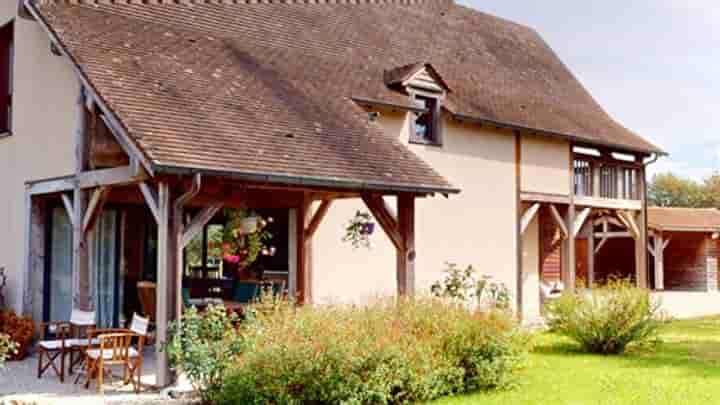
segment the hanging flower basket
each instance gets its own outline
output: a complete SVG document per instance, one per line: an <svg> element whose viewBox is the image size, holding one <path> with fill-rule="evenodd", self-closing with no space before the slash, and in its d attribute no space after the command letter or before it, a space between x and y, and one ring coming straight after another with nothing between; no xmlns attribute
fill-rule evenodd
<svg viewBox="0 0 720 405"><path fill-rule="evenodd" d="M354 248L364 247L369 249L371 246L370 236L375 232L375 223L371 215L367 212L357 211L353 218L348 223L345 229L345 235L342 240L351 243Z"/></svg>
<svg viewBox="0 0 720 405"><path fill-rule="evenodd" d="M258 228L258 217L256 216L249 216L247 217L242 219L240 223L241 226L244 234L250 234L256 232Z"/></svg>

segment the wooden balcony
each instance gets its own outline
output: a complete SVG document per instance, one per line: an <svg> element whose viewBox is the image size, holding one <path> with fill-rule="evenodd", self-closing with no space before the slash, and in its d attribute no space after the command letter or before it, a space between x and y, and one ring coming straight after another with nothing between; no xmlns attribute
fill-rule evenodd
<svg viewBox="0 0 720 405"><path fill-rule="evenodd" d="M643 184L640 167L635 163L576 155L574 159L574 192L576 205L601 208L641 210L642 204Z"/></svg>

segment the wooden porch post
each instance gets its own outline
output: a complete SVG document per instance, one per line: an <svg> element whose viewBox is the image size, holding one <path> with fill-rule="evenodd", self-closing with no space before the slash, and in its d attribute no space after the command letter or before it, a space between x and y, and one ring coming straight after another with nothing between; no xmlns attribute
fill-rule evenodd
<svg viewBox="0 0 720 405"><path fill-rule="evenodd" d="M72 284L74 308L89 309L90 304L89 289L89 259L83 223L87 205L86 191L80 187L80 183L76 181L73 194L73 214L72 218L73 230ZM77 128L75 139L75 169L76 179L86 169L89 156L89 147L87 139L87 125L86 96L84 86L80 84L77 102L78 116Z"/></svg>
<svg viewBox="0 0 720 405"><path fill-rule="evenodd" d="M644 209L641 209L636 216L636 222L638 230L638 234L635 240L636 262L636 272L637 286L641 288L648 288L647 259L647 229L645 225L645 218Z"/></svg>
<svg viewBox="0 0 720 405"><path fill-rule="evenodd" d="M396 274L398 295L413 295L415 288L415 275L414 267L416 255L415 248L415 230L414 226L415 208L415 195L408 193L400 193L397 198L398 213L396 217L388 207L381 195L363 195L362 198L364 202L396 248Z"/></svg>
<svg viewBox="0 0 720 405"><path fill-rule="evenodd" d="M654 243L652 253L654 257L654 264L655 286L655 290L664 290L664 250L665 242L663 232L657 229L654 234Z"/></svg>
<svg viewBox="0 0 720 405"><path fill-rule="evenodd" d="M595 266L595 238L594 225L591 219L588 224L589 231L587 237L587 258L588 262L587 267L588 277L587 284L588 288L592 288L595 282L594 278L595 278L594 270Z"/></svg>
<svg viewBox="0 0 720 405"><path fill-rule="evenodd" d="M575 220L575 208L574 203L571 202L567 211L565 221L567 228L569 231L565 243L565 261L563 282L565 283L565 288L570 291L574 291L576 288L576 245L575 247L576 237L573 231Z"/></svg>
<svg viewBox="0 0 720 405"><path fill-rule="evenodd" d="M397 200L398 206L398 221L399 235L402 241L402 246L397 249L396 266L396 270L398 294L401 296L413 296L415 293L415 260L416 256L415 247L415 197L407 193L400 193Z"/></svg>
<svg viewBox="0 0 720 405"><path fill-rule="evenodd" d="M706 263L707 285L707 291L712 292L718 292L718 269L717 246L717 241L713 239L712 234L706 234L705 242L706 246L705 248L706 252Z"/></svg>
<svg viewBox="0 0 720 405"><path fill-rule="evenodd" d="M173 279L171 274L175 268L173 260L175 251L172 245L171 214L171 197L168 182L162 181L158 184L157 203L157 211L158 215L157 222L158 235L157 250L156 312L156 325L157 341L156 346L157 368L157 385L163 387L171 384L171 376L166 352L161 351L162 344L167 341L167 327L175 305L172 301Z"/></svg>
<svg viewBox="0 0 720 405"><path fill-rule="evenodd" d="M296 254L297 265L296 266L297 271L296 290L296 299L299 304L310 304L312 299L311 284L311 244L306 235L305 231L310 221L309 217L311 204L311 200L305 197L297 210L296 239L297 243Z"/></svg>

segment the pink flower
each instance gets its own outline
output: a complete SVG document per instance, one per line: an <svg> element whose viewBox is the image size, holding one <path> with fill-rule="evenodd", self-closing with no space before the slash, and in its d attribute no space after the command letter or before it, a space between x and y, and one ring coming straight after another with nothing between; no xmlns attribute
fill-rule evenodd
<svg viewBox="0 0 720 405"><path fill-rule="evenodd" d="M272 223L274 222L274 218L272 217L268 217L267 220L268 223Z"/></svg>
<svg viewBox="0 0 720 405"><path fill-rule="evenodd" d="M234 264L236 264L240 262L240 257L236 255L225 255L224 258L227 262Z"/></svg>
<svg viewBox="0 0 720 405"><path fill-rule="evenodd" d="M228 252L231 250L231 245L228 243L224 243L222 246L222 248L223 252L227 253Z"/></svg>

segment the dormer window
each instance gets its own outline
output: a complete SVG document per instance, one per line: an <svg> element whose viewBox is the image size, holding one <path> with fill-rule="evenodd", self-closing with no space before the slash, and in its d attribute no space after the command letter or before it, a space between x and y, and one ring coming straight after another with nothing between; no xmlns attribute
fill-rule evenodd
<svg viewBox="0 0 720 405"><path fill-rule="evenodd" d="M440 146L442 142L442 125L441 108L450 88L430 63L415 63L398 67L384 72L384 81L389 88L408 95L413 105L410 122L410 130L409 143Z"/></svg>
<svg viewBox="0 0 720 405"><path fill-rule="evenodd" d="M440 104L437 98L420 95L415 95L414 98L415 105L421 110L414 111L414 119L410 142L415 143L429 144L436 145L440 145L439 129L440 113Z"/></svg>

